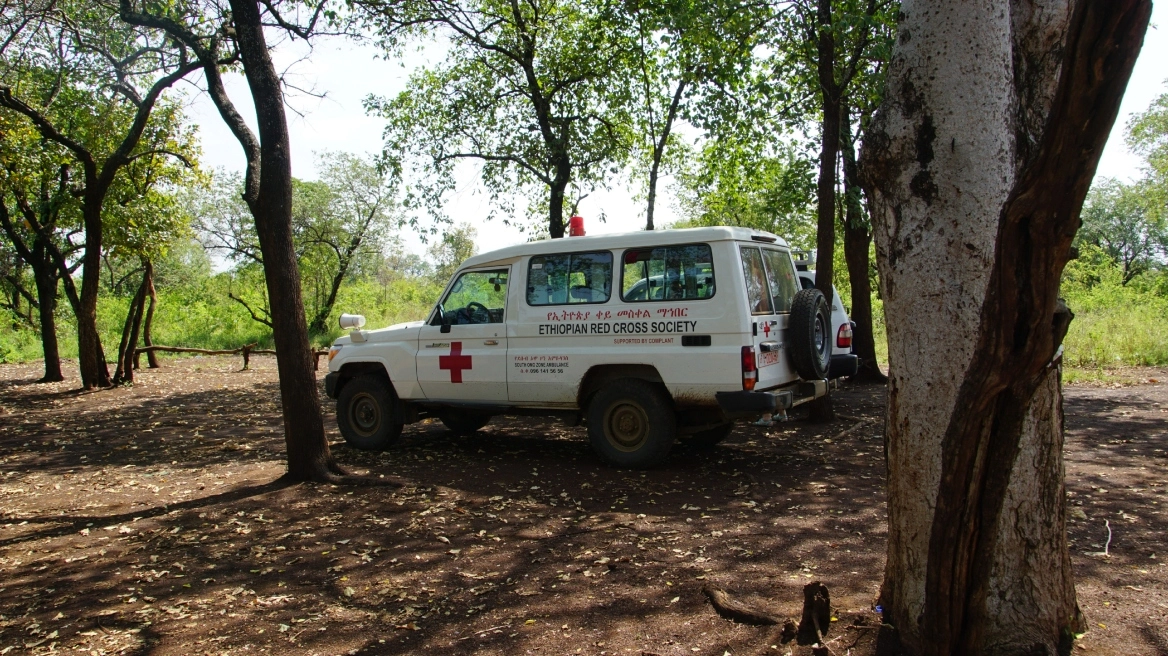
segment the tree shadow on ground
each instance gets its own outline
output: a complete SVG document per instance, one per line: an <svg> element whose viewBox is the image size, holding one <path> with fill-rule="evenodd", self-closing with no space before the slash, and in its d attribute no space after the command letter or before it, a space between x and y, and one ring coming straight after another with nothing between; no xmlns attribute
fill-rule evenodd
<svg viewBox="0 0 1168 656"><path fill-rule="evenodd" d="M638 645L654 653L738 650L779 640L775 630L733 625L713 614L698 591L709 580L786 614L797 615L802 584L814 578L829 582L838 606L859 614L869 606L881 571L883 534L882 457L878 415L842 441L831 437L854 422L812 427L796 421L769 431L745 427L712 452L678 448L663 467L645 473L606 468L590 451L582 430L547 421L498 419L479 435L458 438L434 422L408 428L399 446L380 455L334 447L343 464L411 481L408 489L355 489L272 483L282 471L277 388L262 381L232 391L192 390L159 396L127 394L40 399L24 417L0 416L0 457L18 470L0 484L27 490L5 506L1 566L10 580L0 592L0 613L12 619L0 631L0 644L22 631L29 644L57 630L57 643L160 653L251 648L366 652L487 653L605 651L604 645Z"/></svg>

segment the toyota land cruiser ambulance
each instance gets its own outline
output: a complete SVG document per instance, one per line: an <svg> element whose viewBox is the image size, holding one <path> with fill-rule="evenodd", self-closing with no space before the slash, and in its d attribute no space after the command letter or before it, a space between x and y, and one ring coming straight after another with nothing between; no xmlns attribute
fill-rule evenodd
<svg viewBox="0 0 1168 656"><path fill-rule="evenodd" d="M427 320L366 331L360 315L342 315L341 325L352 330L330 349L326 391L336 401L339 430L350 445L363 449L385 449L397 439L404 425L435 416L454 432L473 433L497 415L559 415L573 425L584 423L596 453L618 466L640 468L660 462L678 438L700 445L715 445L731 432L734 420L781 412L826 394L829 369L855 369L855 355L832 355L832 316L823 295L815 289L801 289L788 246L776 235L742 228L712 227L547 240L522 244L471 257L457 270Z"/></svg>

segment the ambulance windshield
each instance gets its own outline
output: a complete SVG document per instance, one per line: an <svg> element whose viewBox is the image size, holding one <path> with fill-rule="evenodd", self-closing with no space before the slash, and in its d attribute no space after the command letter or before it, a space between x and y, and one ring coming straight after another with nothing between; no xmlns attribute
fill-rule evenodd
<svg viewBox="0 0 1168 656"><path fill-rule="evenodd" d="M503 270L476 271L466 272L459 276L440 305L435 317L434 324L444 323L453 325L503 323L509 270Z"/></svg>

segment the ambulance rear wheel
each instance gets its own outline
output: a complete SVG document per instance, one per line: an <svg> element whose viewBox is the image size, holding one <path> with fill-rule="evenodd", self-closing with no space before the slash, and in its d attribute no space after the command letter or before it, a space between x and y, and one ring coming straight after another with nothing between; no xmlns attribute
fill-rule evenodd
<svg viewBox="0 0 1168 656"><path fill-rule="evenodd" d="M390 447L400 436L403 426L396 412L396 405L393 393L387 382L376 376L360 376L347 382L341 390L337 402L337 418L340 431L348 445L356 449L380 451Z"/></svg>
<svg viewBox="0 0 1168 656"><path fill-rule="evenodd" d="M619 379L603 387L592 399L588 408L587 419L590 441L594 449L600 456L619 467L630 468L646 468L657 464L665 458L673 444L677 433L676 417L668 394L658 385L639 379Z"/></svg>
<svg viewBox="0 0 1168 656"><path fill-rule="evenodd" d="M468 435L477 431L487 424L491 419L491 415L487 415L457 410L449 410L441 413L439 417L442 423L451 431L461 435Z"/></svg>
<svg viewBox="0 0 1168 656"><path fill-rule="evenodd" d="M705 449L712 448L723 441L732 433L734 426L733 422L727 422L727 423L714 428L693 433L691 435L682 438L683 443L690 447L698 449Z"/></svg>

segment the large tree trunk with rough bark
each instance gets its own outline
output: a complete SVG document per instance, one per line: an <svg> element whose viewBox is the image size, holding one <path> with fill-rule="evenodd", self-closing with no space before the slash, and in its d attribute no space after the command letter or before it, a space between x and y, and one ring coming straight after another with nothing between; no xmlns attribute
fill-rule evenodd
<svg viewBox="0 0 1168 656"><path fill-rule="evenodd" d="M301 292L300 276L292 236L292 180L289 139L280 80L268 52L256 0L231 0L231 6L243 65L256 110L260 147L258 195L248 201L255 221L264 263L265 276L271 309L273 336L276 348L289 474L291 478L302 480L333 480L344 473L333 461L326 441Z"/></svg>
<svg viewBox="0 0 1168 656"><path fill-rule="evenodd" d="M888 333L890 375L887 423L889 542L881 604L910 654L1052 654L1069 648L1070 638L1084 627L1076 602L1065 532L1061 392L1056 355L1071 315L1058 300L1059 283L1079 221L1079 212L1143 38L1150 12L1148 0L992 3L985 0L904 1L883 105L865 144L862 169L869 187Z"/></svg>

